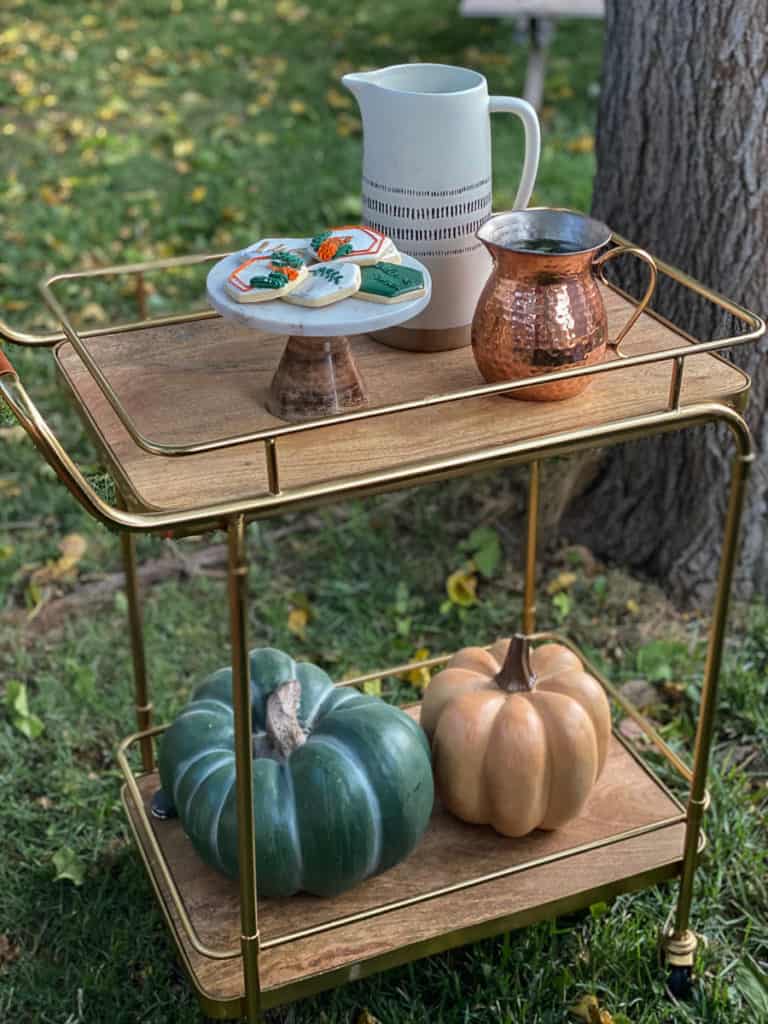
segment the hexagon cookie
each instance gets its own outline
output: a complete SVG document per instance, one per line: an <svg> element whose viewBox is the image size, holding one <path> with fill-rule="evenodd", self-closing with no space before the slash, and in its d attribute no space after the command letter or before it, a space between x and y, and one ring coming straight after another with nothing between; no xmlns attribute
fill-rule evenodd
<svg viewBox="0 0 768 1024"><path fill-rule="evenodd" d="M352 262L361 265L371 265L382 261L399 263L401 258L394 244L389 237L371 228L358 225L348 225L323 231L310 238L309 251L314 258L321 262L335 261L340 262Z"/></svg>
<svg viewBox="0 0 768 1024"><path fill-rule="evenodd" d="M267 301L282 297L297 288L307 277L307 269L303 260L298 254L280 251L268 256L251 257L241 264L230 274L225 283L226 290L236 301L245 303Z"/></svg>
<svg viewBox="0 0 768 1024"><path fill-rule="evenodd" d="M309 268L307 276L301 284L284 297L286 302L309 307L323 307L353 295L358 291L361 281L361 268L353 263L344 263L339 260L315 265Z"/></svg>
<svg viewBox="0 0 768 1024"><path fill-rule="evenodd" d="M361 285L357 297L365 300L388 304L406 301L419 297L425 293L424 274L419 270L386 262L380 262L373 266L361 267Z"/></svg>

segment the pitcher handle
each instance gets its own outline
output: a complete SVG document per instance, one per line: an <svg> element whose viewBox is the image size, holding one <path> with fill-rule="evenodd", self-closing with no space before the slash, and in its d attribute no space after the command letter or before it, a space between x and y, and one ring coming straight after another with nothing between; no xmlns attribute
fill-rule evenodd
<svg viewBox="0 0 768 1024"><path fill-rule="evenodd" d="M607 343L615 350L617 355L622 356L620 348L622 342L652 298L657 282L657 268L653 257L643 249L634 246L621 244L599 256L593 261L593 265L597 270L602 283L608 285L603 272L603 268L606 263L620 255L631 254L642 260L650 267L650 281L645 293L632 314L614 340Z"/></svg>
<svg viewBox="0 0 768 1024"><path fill-rule="evenodd" d="M527 208L535 184L540 156L540 125L535 109L526 101L520 98L500 96L489 96L489 113L502 112L511 112L520 118L523 124L525 140L525 151L522 175L514 202L513 209Z"/></svg>

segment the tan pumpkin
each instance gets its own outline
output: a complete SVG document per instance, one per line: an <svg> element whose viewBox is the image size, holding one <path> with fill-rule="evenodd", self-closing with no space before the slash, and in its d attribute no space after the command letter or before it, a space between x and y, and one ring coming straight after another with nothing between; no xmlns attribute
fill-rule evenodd
<svg viewBox="0 0 768 1024"><path fill-rule="evenodd" d="M537 828L554 829L579 814L605 763L611 731L610 706L600 682L584 671L580 658L563 645L548 643L530 652L527 638L518 634L511 640L500 640L488 650L472 646L459 651L426 688L420 720L432 743L434 772L438 795L446 807L461 820L491 825L501 834L518 838Z"/></svg>

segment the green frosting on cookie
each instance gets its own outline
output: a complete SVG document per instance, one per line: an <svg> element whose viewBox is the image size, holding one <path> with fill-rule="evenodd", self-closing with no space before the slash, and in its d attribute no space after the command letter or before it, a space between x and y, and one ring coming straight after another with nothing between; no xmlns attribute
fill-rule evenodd
<svg viewBox="0 0 768 1024"><path fill-rule="evenodd" d="M266 275L255 276L249 280L250 287L258 289L278 289L283 287L288 281L288 277L278 271L272 271Z"/></svg>
<svg viewBox="0 0 768 1024"><path fill-rule="evenodd" d="M317 250L322 243L326 240L331 237L331 231L324 231L312 237L311 240L310 245L312 249Z"/></svg>
<svg viewBox="0 0 768 1024"><path fill-rule="evenodd" d="M304 261L301 256L296 253L288 252L279 252L272 255L271 260L272 265L276 267L281 267L286 266L295 269L299 269L304 265Z"/></svg>
<svg viewBox="0 0 768 1024"><path fill-rule="evenodd" d="M353 250L352 244L348 242L339 247L335 254L334 258L337 259L344 256L350 254Z"/></svg>
<svg viewBox="0 0 768 1024"><path fill-rule="evenodd" d="M400 265L383 262L374 265L361 267L361 284L360 291L388 298L393 298L424 287L424 277L421 271Z"/></svg>
<svg viewBox="0 0 768 1024"><path fill-rule="evenodd" d="M313 276L319 276L324 278L334 284L341 284L342 278L342 272L336 268L326 264L311 269L309 273Z"/></svg>

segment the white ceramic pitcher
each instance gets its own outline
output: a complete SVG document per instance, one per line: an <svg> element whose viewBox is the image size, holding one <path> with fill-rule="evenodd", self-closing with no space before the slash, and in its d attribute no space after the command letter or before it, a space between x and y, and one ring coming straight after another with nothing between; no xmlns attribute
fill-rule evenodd
<svg viewBox="0 0 768 1024"><path fill-rule="evenodd" d="M485 77L476 71L446 65L417 63L392 66L376 71L344 75L341 82L355 95L361 111L364 135L362 190L364 223L391 236L398 248L424 262L432 276L432 299L426 311L402 327L376 335L380 340L407 349L433 351L458 347L470 343L470 327L476 303L492 266L490 256L475 234L492 212L491 139L489 114L500 110L514 113L522 120L526 137L523 169L514 208L527 207L535 181L540 153L540 129L535 110L521 98L489 96Z"/></svg>

